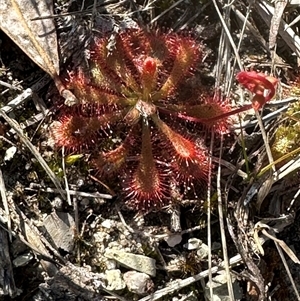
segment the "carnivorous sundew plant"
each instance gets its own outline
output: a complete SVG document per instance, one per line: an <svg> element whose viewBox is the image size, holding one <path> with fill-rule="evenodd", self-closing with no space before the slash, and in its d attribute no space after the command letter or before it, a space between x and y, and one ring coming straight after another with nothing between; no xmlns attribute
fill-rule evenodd
<svg viewBox="0 0 300 301"><path fill-rule="evenodd" d="M202 131L195 130L195 128L208 128L218 132L225 131L229 122L227 117L221 119L213 118L231 111L229 105L225 100L210 95L207 91L193 86L193 77L197 68L201 71L201 63L205 52L204 47L189 34L150 32L139 29L129 29L115 36L115 46L109 47L109 37L96 37L91 46L88 66L69 73L67 84L79 101L75 106L62 108L59 122L52 127L52 134L58 147L64 146L67 150L75 152L85 152L91 154L91 164L98 174L107 179L114 177L121 179L123 193L129 205L139 210L147 210L167 204L171 199L171 187L182 185L186 186L195 181L206 182L209 168L207 147L201 136Z"/></svg>

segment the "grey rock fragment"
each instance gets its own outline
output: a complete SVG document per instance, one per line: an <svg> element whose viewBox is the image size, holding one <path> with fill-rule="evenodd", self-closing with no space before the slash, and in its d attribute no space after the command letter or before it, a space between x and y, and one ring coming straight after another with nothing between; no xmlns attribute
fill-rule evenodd
<svg viewBox="0 0 300 301"><path fill-rule="evenodd" d="M157 276L156 275L156 261L153 259L149 257L142 255L138 255L117 250L113 250L107 249L104 255L108 258L116 260L120 265L125 267L131 269L147 274L153 277Z"/></svg>
<svg viewBox="0 0 300 301"><path fill-rule="evenodd" d="M33 254L29 252L26 253L19 256L13 260L13 264L15 267L19 267L27 265L29 261L33 259Z"/></svg>
<svg viewBox="0 0 300 301"><path fill-rule="evenodd" d="M179 233L175 233L177 234L173 234L165 238L165 240L170 247L174 247L179 244L182 240L182 235Z"/></svg>
<svg viewBox="0 0 300 301"><path fill-rule="evenodd" d="M213 242L212 245L212 250L217 250L221 249L222 245L218 242Z"/></svg>
<svg viewBox="0 0 300 301"><path fill-rule="evenodd" d="M70 253L73 249L74 245L74 235L75 223L73 217L69 213L59 212L54 212L48 215L44 221L44 227L46 231L45 235L49 237L52 241L56 249L60 248L65 251Z"/></svg>
<svg viewBox="0 0 300 301"><path fill-rule="evenodd" d="M123 276L124 280L129 291L139 295L144 295L148 294L153 290L154 286L154 284L150 277L147 274L134 271L127 271Z"/></svg>

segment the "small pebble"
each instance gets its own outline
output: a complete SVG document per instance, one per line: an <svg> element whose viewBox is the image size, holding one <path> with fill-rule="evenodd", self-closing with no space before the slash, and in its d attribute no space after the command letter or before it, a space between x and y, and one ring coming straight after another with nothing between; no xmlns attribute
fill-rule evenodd
<svg viewBox="0 0 300 301"><path fill-rule="evenodd" d="M174 234L173 234L165 238L165 240L167 243L169 247L173 247L179 244L180 242L181 244L182 239L182 235L178 233Z"/></svg>
<svg viewBox="0 0 300 301"><path fill-rule="evenodd" d="M109 219L104 220L101 224L101 226L105 228L110 229L113 227L115 222Z"/></svg>
<svg viewBox="0 0 300 301"><path fill-rule="evenodd" d="M106 268L107 270L111 270L116 269L117 265L116 261L111 259L106 259L105 264L106 262Z"/></svg>
<svg viewBox="0 0 300 301"><path fill-rule="evenodd" d="M10 161L14 156L17 150L18 149L14 146L9 147L6 151L5 154L5 155L3 160L6 161Z"/></svg>
<svg viewBox="0 0 300 301"><path fill-rule="evenodd" d="M32 253L26 253L24 254L23 254L19 256L13 260L13 264L15 267L19 267L27 265L29 261L30 261L34 258L33 257Z"/></svg>
<svg viewBox="0 0 300 301"><path fill-rule="evenodd" d="M124 281L129 291L138 295L144 295L148 294L153 290L154 286L154 284L150 277L147 274L134 271L128 271L123 275Z"/></svg>
<svg viewBox="0 0 300 301"><path fill-rule="evenodd" d="M222 245L218 242L213 242L212 245L212 250L217 250L221 249Z"/></svg>
<svg viewBox="0 0 300 301"><path fill-rule="evenodd" d="M199 249L202 244L202 241L200 239L194 238L190 238L186 244L184 244L184 247L189 250L194 250Z"/></svg>

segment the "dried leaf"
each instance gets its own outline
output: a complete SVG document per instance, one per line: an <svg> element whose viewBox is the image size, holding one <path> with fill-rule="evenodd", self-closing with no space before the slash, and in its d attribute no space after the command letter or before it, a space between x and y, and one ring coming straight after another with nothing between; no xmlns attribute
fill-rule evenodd
<svg viewBox="0 0 300 301"><path fill-rule="evenodd" d="M264 178L263 182L261 181L262 184L258 191L257 196L256 207L259 211L264 200L269 193L275 181L273 173L270 171L269 175Z"/></svg>
<svg viewBox="0 0 300 301"><path fill-rule="evenodd" d="M286 253L294 263L300 264L300 262L296 255L295 254L286 244L283 240L278 239L275 237L275 233L272 229L271 227L266 227L270 230L271 229L271 232L274 232L273 235L272 235L266 231L268 230L264 229L262 230L262 234L273 240L274 242L279 244L280 246Z"/></svg>
<svg viewBox="0 0 300 301"><path fill-rule="evenodd" d="M0 27L36 64L53 77L55 75L59 73L59 61L57 49L57 41L56 32L53 19L50 18L38 20L32 20L44 16L53 14L53 9L52 0L35 1L21 0L0 0Z"/></svg>
<svg viewBox="0 0 300 301"><path fill-rule="evenodd" d="M281 247L286 253L294 263L300 264L300 261L299 260L293 251L288 247L284 241L280 240L279 239L278 243Z"/></svg>
<svg viewBox="0 0 300 301"><path fill-rule="evenodd" d="M58 75L59 73L59 60L57 48L57 42L56 31L53 19L51 18L42 18L40 17L52 15L53 11L53 7L52 0L44 0L40 1L30 0L0 0L0 28L27 54L35 63L52 77L59 92L66 100L66 104L71 105L77 103L77 99L70 91L66 89Z"/></svg>
<svg viewBox="0 0 300 301"><path fill-rule="evenodd" d="M61 212L53 212L45 218L43 225L46 231L45 236L47 232L47 237L49 236L51 242L55 249L61 249L67 252L71 253L74 247L74 235L75 223L73 217L69 213Z"/></svg>

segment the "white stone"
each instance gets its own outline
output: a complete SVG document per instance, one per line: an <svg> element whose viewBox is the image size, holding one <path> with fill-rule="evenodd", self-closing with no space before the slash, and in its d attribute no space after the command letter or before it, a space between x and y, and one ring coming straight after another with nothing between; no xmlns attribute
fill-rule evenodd
<svg viewBox="0 0 300 301"><path fill-rule="evenodd" d="M4 158L4 161L10 161L14 156L17 150L18 149L14 146L10 147L6 150Z"/></svg>
<svg viewBox="0 0 300 301"><path fill-rule="evenodd" d="M184 247L189 250L194 250L199 249L202 244L202 240L195 238L190 238L186 244L184 244Z"/></svg>
<svg viewBox="0 0 300 301"><path fill-rule="evenodd" d="M105 273L107 282L106 289L112 291L118 291L124 289L126 286L124 281L122 277L121 271L117 269L113 270L107 270Z"/></svg>
<svg viewBox="0 0 300 301"><path fill-rule="evenodd" d="M101 226L106 227L104 228L111 229L113 227L114 223L112 220L107 219L105 220L101 223Z"/></svg>

